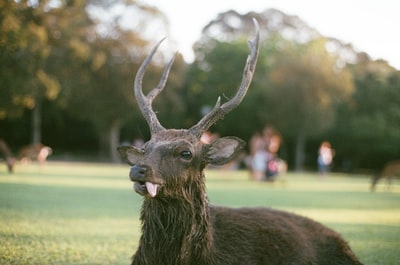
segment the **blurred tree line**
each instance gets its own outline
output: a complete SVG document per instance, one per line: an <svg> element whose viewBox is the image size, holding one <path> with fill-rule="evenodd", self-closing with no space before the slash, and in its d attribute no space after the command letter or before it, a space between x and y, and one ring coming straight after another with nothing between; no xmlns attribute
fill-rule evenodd
<svg viewBox="0 0 400 265"><path fill-rule="evenodd" d="M189 127L196 123L205 112L213 107L218 96L229 98L238 87L248 52L247 41L254 29L251 18L255 17L259 21L262 39L256 73L246 98L237 109L210 129L222 135L236 135L248 141L253 134L269 124L281 132L284 142L279 155L288 161L291 168L315 167L320 141L329 140L336 151L335 168L339 170L349 170L361 168L373 169L381 166L384 162L400 157L400 73L383 60L372 61L366 53L357 51L351 45L336 39L322 36L296 16L289 16L277 10L270 9L260 13L239 14L233 10L222 13L204 27L202 37L194 44L195 60L188 65L178 53L165 90L154 102L161 123L167 127ZM138 138L149 139L148 128L136 105L132 90L134 74L142 61L152 47L165 33L153 33L161 28L163 32L168 31L168 19L156 8L133 1L49 1L1 1L0 9L0 135L14 151L26 144L42 142L54 148L54 157L74 159L87 156L117 160L115 148L120 142L131 142ZM166 51L158 53L143 82L144 89L149 90L158 83L164 63L172 55ZM135 16L129 28L124 25L122 16L117 10L129 10L130 16Z"/></svg>

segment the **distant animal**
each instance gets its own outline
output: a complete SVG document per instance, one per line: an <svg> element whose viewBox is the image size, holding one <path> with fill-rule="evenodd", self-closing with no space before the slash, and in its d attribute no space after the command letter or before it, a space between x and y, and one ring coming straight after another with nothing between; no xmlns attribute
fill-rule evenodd
<svg viewBox="0 0 400 265"><path fill-rule="evenodd" d="M142 232L137 250L132 259L132 265L168 265L173 264L178 265L256 265L260 264L293 265L330 265L362 264L339 234L317 222L291 213L265 208L231 208L211 205L207 199L204 169L208 164L221 165L231 161L244 146L244 141L236 137L221 137L208 144L200 140L202 134L218 120L238 106L244 97L254 74L258 53L259 42L258 23L254 22L256 26L256 37L250 43L250 52L245 66L241 84L234 96L222 105L219 98L214 108L195 125L188 129L164 129L152 108L153 99L164 89L173 58L166 66L159 85L144 96L142 89L142 80L148 65L161 42L152 50L139 69L134 82L134 92L140 109L150 128L151 138L140 148L132 146L120 146L118 150L122 158L131 165L129 176L134 183L134 190L144 198L140 216Z"/></svg>
<svg viewBox="0 0 400 265"><path fill-rule="evenodd" d="M45 162L48 156L52 154L52 148L49 147L42 144L31 144L33 145L28 145L22 148L21 149L18 154L18 158L21 162L26 163L30 162L31 161L37 161L41 163Z"/></svg>
<svg viewBox="0 0 400 265"><path fill-rule="evenodd" d="M383 178L386 178L388 187L388 189L390 189L392 182L393 178L398 177L400 177L400 160L396 160L398 161L391 161L386 163L383 168L379 173L373 175L371 181L371 185L370 189L371 191L375 191L377 183Z"/></svg>
<svg viewBox="0 0 400 265"><path fill-rule="evenodd" d="M14 156L10 150L7 144L4 140L0 138L0 160L4 160L7 166L8 171L9 173L13 173L16 160Z"/></svg>

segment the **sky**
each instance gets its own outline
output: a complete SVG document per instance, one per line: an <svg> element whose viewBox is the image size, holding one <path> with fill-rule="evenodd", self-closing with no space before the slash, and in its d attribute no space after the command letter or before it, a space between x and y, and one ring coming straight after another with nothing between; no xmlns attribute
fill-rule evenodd
<svg viewBox="0 0 400 265"><path fill-rule="evenodd" d="M345 42L351 43L356 50L367 52L374 59L383 59L396 68L400 70L400 16L400 1L394 0L320 0L203 0L199 1L191 0L141 0L146 4L155 6L168 16L170 34L177 49L184 57L187 62L192 62L194 57L191 45L200 38L202 28L215 18L218 14L232 9L244 14L250 11L261 12L269 8L274 8L280 10L289 15L296 15L324 36L336 38Z"/></svg>

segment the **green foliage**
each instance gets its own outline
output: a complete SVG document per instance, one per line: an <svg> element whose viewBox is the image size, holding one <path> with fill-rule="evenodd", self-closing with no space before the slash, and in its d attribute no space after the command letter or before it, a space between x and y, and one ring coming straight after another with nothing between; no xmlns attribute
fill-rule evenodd
<svg viewBox="0 0 400 265"><path fill-rule="evenodd" d="M109 135L118 130L121 123L130 120L133 115L135 120L142 117L134 107L134 99L131 91L133 75L144 56L143 52L151 42L142 37L140 32L123 28L116 17L107 34L100 34L97 26L101 23L91 18L88 13L89 5L110 5L105 3L78 1L64 1L53 3L46 1L33 2L25 1L6 1L1 3L0 20L0 75L2 83L0 113L0 120L21 118L25 109L37 111L45 101L53 101L80 121L90 122L98 131L97 139L100 139L100 145L106 151L113 150L119 139L114 139ZM136 2L122 3L126 8L134 6L137 14L141 13L146 15L138 16L137 23L142 23L163 16L156 8L150 8ZM40 120L34 123L34 133L40 131ZM36 117L49 114L45 112L37 113ZM175 97L173 106L181 101ZM63 113L59 113L59 118L63 119ZM157 66L155 72L161 72ZM119 1L114 5L121 5Z"/></svg>
<svg viewBox="0 0 400 265"><path fill-rule="evenodd" d="M214 48L210 51L206 53L204 58L200 61L195 62L191 67L186 77L187 97L187 102L192 121L190 125L195 125L205 113L213 108L219 96L222 103L234 96L240 84L243 70L249 50L245 40L239 40L232 43L215 42ZM238 118L235 111L228 115L226 120L222 124L218 123L212 128L222 134L225 134L233 130L237 132L241 130L239 123L233 121ZM239 110L244 105L240 105ZM239 113L243 116L243 111Z"/></svg>
<svg viewBox="0 0 400 265"><path fill-rule="evenodd" d="M356 90L351 99L350 104L342 104L338 109L339 118L334 130L331 133L337 142L336 144L342 151L342 156L350 158L356 167L381 167L389 160L399 159L400 155L400 73L391 71L388 73L382 74L381 70L385 69L385 65L380 66L378 71L372 71L368 69L373 65L377 66L378 62L371 62L366 65L359 64L358 67L363 69L364 73L361 73L359 68L355 80ZM355 151L357 151L357 155L353 156Z"/></svg>
<svg viewBox="0 0 400 265"><path fill-rule="evenodd" d="M400 105L399 72L382 61L373 61L364 54L359 54L348 45L322 37L299 19L276 10L269 10L259 14L252 13L241 15L234 11L223 13L205 27L202 38L195 44L196 61L187 66L181 55L177 56L165 90L153 103L160 121L166 128L187 128L195 124L205 112L213 107L218 97L224 101L232 96L239 85L248 51L247 42L254 29L252 18L258 17L262 37L258 63L252 83L243 102L222 121L210 129L222 135L235 135L247 140L267 124L276 127L282 133L288 161L292 167L292 155L297 139L303 139L305 160L315 165L316 146L323 140L332 140L336 153L336 165L350 160L354 167L378 168L384 161L400 158ZM148 129L133 97L132 88L135 73L152 44L142 33L156 20L166 25L164 15L155 8L133 1L8 1L1 1L0 6L0 136L14 144L13 150L29 142L29 115L42 104L44 142L52 142L54 150L70 146L69 152L86 152L88 147L100 149L109 155L119 140L131 142L135 138L148 138ZM119 15L112 16L108 24L100 24L100 17L90 16L90 10L112 10L115 6L133 8L135 15L134 28L128 30L119 24ZM161 76L163 63L166 59L160 50L146 73L143 84L145 93L156 85ZM351 65L342 58L349 54L357 59ZM69 133L67 142L63 133ZM72 128L81 125L82 129Z"/></svg>
<svg viewBox="0 0 400 265"><path fill-rule="evenodd" d="M139 213L142 200L133 190L127 175L130 168L126 166L99 164L67 163L49 163L43 166L17 164L15 175L9 175L4 165L0 165L0 264L102 264L129 264L129 260L138 244L140 233ZM248 172L242 171L229 172L225 171L210 170L206 172L209 197L212 203L235 207L252 206L274 207L310 217L325 224L341 233L350 244L352 248L365 264L395 264L399 258L398 247L400 243L400 212L398 206L400 187L397 181L391 192L387 192L384 184L380 184L376 193L369 193L369 176L352 176L341 174L330 175L322 179L315 174L289 174L273 184L269 183L252 182L248 180Z"/></svg>
<svg viewBox="0 0 400 265"><path fill-rule="evenodd" d="M279 49L276 53L271 55L274 62L269 73L270 86L266 93L268 94L268 102L273 110L269 118L287 135L303 133L308 136L311 136L319 134L332 126L335 119L335 106L344 101L353 93L353 83L351 74L345 69L339 69L335 66L336 62L336 58L327 52L325 48L326 40L322 39L318 39L305 45L286 42L284 47Z"/></svg>

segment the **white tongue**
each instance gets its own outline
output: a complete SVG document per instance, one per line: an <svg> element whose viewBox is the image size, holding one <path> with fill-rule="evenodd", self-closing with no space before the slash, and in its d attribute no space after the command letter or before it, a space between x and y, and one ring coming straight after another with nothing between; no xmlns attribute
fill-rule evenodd
<svg viewBox="0 0 400 265"><path fill-rule="evenodd" d="M154 184L150 182L145 182L145 187L146 185L147 190L151 197L155 197L157 193L157 189L159 185L158 184Z"/></svg>

